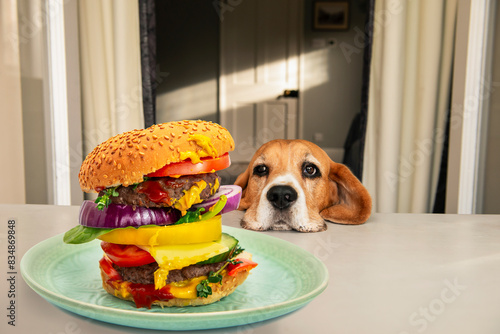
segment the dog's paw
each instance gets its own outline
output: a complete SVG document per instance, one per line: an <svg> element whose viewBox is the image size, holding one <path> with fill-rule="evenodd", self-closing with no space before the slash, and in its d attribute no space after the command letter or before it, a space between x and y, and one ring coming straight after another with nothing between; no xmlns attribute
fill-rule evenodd
<svg viewBox="0 0 500 334"><path fill-rule="evenodd" d="M263 227L263 225L255 221L250 222L245 220L246 219L242 219L240 223L240 226L243 228L250 230L259 231L264 231L268 229Z"/></svg>
<svg viewBox="0 0 500 334"><path fill-rule="evenodd" d="M307 225L299 225L296 229L297 231L302 232L308 233L311 232L322 232L327 230L327 226L325 222L323 221L315 223L311 223Z"/></svg>

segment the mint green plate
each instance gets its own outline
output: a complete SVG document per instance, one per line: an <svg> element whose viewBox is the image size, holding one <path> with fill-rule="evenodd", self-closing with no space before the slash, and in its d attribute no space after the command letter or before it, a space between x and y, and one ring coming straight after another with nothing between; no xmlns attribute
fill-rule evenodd
<svg viewBox="0 0 500 334"><path fill-rule="evenodd" d="M325 289L328 283L328 272L324 264L310 253L288 242L260 233L224 226L223 230L237 238L245 249L253 254L253 260L259 264L243 284L232 294L213 304L195 307L177 308L163 308L155 306L151 309L142 308L137 309L133 303L121 300L105 292L102 286L98 264L102 251L97 240L86 244L78 245L68 245L63 243L61 234L41 242L30 249L23 257L21 263L21 273L28 285L37 293L56 306L86 317L106 322L138 328L172 330L184 330L207 329L245 325L277 317L298 309L308 303Z"/></svg>

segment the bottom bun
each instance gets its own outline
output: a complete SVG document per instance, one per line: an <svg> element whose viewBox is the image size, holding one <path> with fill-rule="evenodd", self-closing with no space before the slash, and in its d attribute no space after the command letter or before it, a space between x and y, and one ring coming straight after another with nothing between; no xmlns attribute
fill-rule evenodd
<svg viewBox="0 0 500 334"><path fill-rule="evenodd" d="M233 293L238 286L243 283L249 274L248 270L238 272L235 276L224 275L221 283L211 284L210 285L212 289L212 294L205 298L199 297L192 299L186 299L176 298L165 300L159 300L153 301L151 305L157 305L163 307L177 307L194 306L211 304ZM115 288L112 283L109 283L107 274L101 269L101 275L103 283L103 288L112 295L118 298L135 302L134 297L129 293L125 298L121 291Z"/></svg>

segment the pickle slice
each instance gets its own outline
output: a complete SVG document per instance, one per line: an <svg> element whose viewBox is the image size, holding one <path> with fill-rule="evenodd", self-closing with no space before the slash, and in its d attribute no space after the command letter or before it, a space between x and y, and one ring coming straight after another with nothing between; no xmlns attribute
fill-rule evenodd
<svg viewBox="0 0 500 334"><path fill-rule="evenodd" d="M204 261L199 262L196 264L208 264L221 262L227 260L237 246L239 242L237 239L230 235L226 233L222 233L220 242L219 243L229 248L227 249L230 249L226 252L219 254Z"/></svg>

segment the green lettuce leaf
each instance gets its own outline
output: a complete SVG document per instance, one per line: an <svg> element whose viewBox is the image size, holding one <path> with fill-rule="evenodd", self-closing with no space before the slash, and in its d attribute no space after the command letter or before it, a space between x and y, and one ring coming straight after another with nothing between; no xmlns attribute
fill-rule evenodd
<svg viewBox="0 0 500 334"><path fill-rule="evenodd" d="M89 227L78 225L66 232L63 238L63 241L68 244L80 244L84 243L89 242L104 234L109 232L114 229L98 228Z"/></svg>

